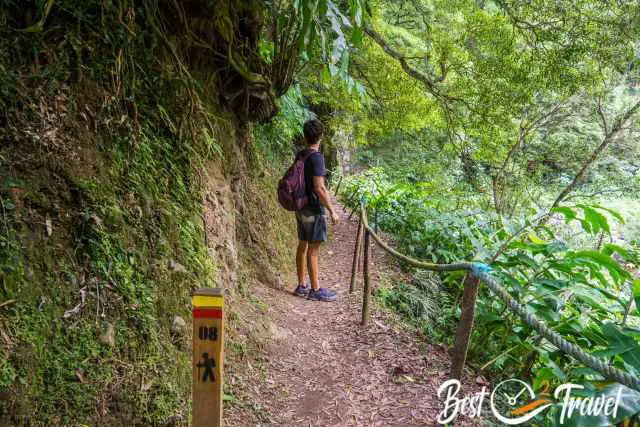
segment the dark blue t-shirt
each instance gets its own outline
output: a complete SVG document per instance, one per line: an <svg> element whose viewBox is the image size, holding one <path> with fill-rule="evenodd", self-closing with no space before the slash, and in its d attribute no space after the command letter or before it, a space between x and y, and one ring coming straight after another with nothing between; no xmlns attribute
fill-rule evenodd
<svg viewBox="0 0 640 427"><path fill-rule="evenodd" d="M306 148L302 150L297 154L296 158L299 158L303 157L309 153L309 151L314 151L307 159L305 162L304 174L305 172L305 184L306 188L309 193L309 204L304 210L317 214L324 212L323 211L322 206L314 187L313 178L315 176L326 176L325 162L322 153L318 151Z"/></svg>

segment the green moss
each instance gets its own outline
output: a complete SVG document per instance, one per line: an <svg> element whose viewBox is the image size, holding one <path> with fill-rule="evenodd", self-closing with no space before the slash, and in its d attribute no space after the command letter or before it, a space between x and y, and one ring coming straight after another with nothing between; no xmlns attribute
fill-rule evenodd
<svg viewBox="0 0 640 427"><path fill-rule="evenodd" d="M170 326L175 315L189 319L189 295L192 289L217 285L217 270L206 249L202 215L204 165L221 155L220 140L231 154L236 144L235 121L219 110L216 75L208 72L199 82L183 71L188 52L167 52L167 35L148 27L148 11L125 1L115 6L69 0L57 3L42 33L26 33L6 29L23 27L22 16L39 16L37 10L23 10L13 1L0 14L0 62L0 139L8 141L0 149L0 420L18 424L28 417L31 425L162 425L175 415L188 424L191 374L188 341L172 335ZM272 197L274 178L251 178L245 195L248 208L244 216L248 227L258 224L265 241L240 254L267 264L291 250L284 243L285 237L264 214L264 206L274 209ZM281 213L274 215L277 225L292 220Z"/></svg>
<svg viewBox="0 0 640 427"><path fill-rule="evenodd" d="M188 295L194 287L215 285L216 269L206 250L201 218L202 194L187 149L167 138L143 137L133 145L129 139L112 138L102 144L103 165L109 169L103 178L78 180L74 185L80 193L81 204L74 207L60 206L64 201L28 191L20 203L36 207L36 212L16 220L12 215L15 208L7 192L3 192L4 215L0 227L5 230L0 238L0 301L16 300L0 309L0 325L13 344L0 365L0 388L12 397L0 403L0 413L31 416L35 424L49 424L53 420L66 424L95 422L108 415L95 413L103 405L130 421L152 424L163 423L172 415L188 412L190 388L190 358L180 342L175 343L170 331L173 316L180 315L188 319ZM113 325L116 344L112 347L99 339L109 324ZM50 217L53 229L50 237L37 219ZM185 272L169 268L171 263L183 265ZM70 212L72 221L65 220L60 211Z"/></svg>

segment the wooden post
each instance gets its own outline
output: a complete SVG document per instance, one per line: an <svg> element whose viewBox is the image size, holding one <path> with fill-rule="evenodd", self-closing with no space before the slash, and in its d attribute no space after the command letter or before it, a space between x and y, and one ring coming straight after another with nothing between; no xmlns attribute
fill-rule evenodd
<svg viewBox="0 0 640 427"><path fill-rule="evenodd" d="M349 289L349 293L352 293L354 289L357 273L359 258L360 249L362 237L363 224L362 219L362 212L361 210L360 215L354 250L353 259L351 277Z"/></svg>
<svg viewBox="0 0 640 427"><path fill-rule="evenodd" d="M224 298L221 289L203 288L195 291L192 295L193 332L192 381L192 427L220 427L222 423L223 377L223 359L224 331L223 322Z"/></svg>
<svg viewBox="0 0 640 427"><path fill-rule="evenodd" d="M345 213L347 209L347 205L352 201L353 197L357 195L357 189L355 189L353 193L348 197L344 200L346 200L344 204L343 205L343 210Z"/></svg>
<svg viewBox="0 0 640 427"><path fill-rule="evenodd" d="M343 178L343 176L340 176L340 178L336 187L336 189L334 195L336 198L338 195L339 191Z"/></svg>
<svg viewBox="0 0 640 427"><path fill-rule="evenodd" d="M357 256L357 271L358 273L362 272L362 261L363 257L364 245L361 243Z"/></svg>
<svg viewBox="0 0 640 427"><path fill-rule="evenodd" d="M370 286L369 267L370 238L370 234L368 230L365 230L364 239L364 250L363 273L364 282L363 293L363 297L362 316L361 323L363 326L366 325L369 319Z"/></svg>
<svg viewBox="0 0 640 427"><path fill-rule="evenodd" d="M476 301L479 287L479 280L470 273L468 273L465 279L464 284L463 298L461 310L461 317L457 326L455 343L452 352L452 359L451 378L461 380L468 350L474 321Z"/></svg>
<svg viewBox="0 0 640 427"><path fill-rule="evenodd" d="M376 207L374 214L374 230L377 235L379 229L378 226L378 210Z"/></svg>

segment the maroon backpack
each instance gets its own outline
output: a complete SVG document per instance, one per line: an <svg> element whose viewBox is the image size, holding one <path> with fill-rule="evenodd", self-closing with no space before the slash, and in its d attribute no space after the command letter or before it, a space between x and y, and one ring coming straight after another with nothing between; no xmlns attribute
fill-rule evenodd
<svg viewBox="0 0 640 427"><path fill-rule="evenodd" d="M309 204L309 196L306 188L305 181L304 167L306 161L311 155L318 151L311 151L303 156L297 157L292 166L287 171L283 177L279 182L278 189L278 200L283 208L292 211L298 211L303 209Z"/></svg>

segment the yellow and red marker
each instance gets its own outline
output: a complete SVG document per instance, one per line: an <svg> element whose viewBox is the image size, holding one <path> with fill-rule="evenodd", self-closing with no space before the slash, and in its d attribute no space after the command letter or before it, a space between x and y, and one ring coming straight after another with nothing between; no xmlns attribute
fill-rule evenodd
<svg viewBox="0 0 640 427"><path fill-rule="evenodd" d="M221 289L204 288L194 291L192 298L193 334L192 397L192 427L220 427L222 423L223 375L224 323L224 298Z"/></svg>

